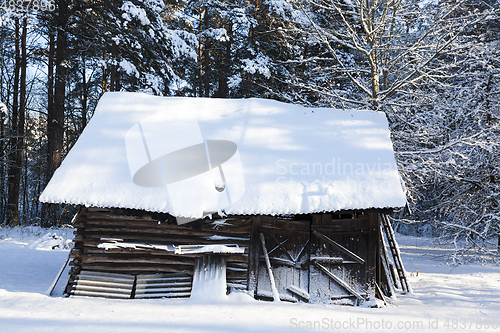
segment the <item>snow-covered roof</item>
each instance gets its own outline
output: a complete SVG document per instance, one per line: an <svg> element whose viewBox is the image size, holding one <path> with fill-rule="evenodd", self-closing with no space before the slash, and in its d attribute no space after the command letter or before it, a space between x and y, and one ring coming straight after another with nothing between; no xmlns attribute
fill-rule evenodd
<svg viewBox="0 0 500 333"><path fill-rule="evenodd" d="M325 108L307 108L265 99L221 99L160 97L137 93L106 93L100 100L93 117L42 193L40 201L50 203L66 203L100 207L132 208L187 217L198 218L214 211L229 214L292 214L361 209L403 207L406 201L396 164L385 114L370 111L340 110Z"/></svg>

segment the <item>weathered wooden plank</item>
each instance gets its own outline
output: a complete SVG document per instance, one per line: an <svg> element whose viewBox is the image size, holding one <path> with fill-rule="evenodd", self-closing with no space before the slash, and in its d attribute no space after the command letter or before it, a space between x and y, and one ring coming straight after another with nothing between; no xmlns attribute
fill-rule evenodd
<svg viewBox="0 0 500 333"><path fill-rule="evenodd" d="M75 288L75 292L79 291L86 292L104 293L111 294L119 294L128 295L128 299L129 298L132 291L132 287L125 289L119 288L109 287L98 285L82 285L78 283Z"/></svg>
<svg viewBox="0 0 500 333"><path fill-rule="evenodd" d="M96 246L101 243L106 242L106 240L100 241L102 239L122 239L124 242L151 243L166 245L200 244L204 245L213 244L236 244L242 247L248 246L248 240L234 239L209 239L201 237L193 237L177 235L165 235L151 234L129 233L121 232L123 233L116 233L110 232L106 233L102 232L86 232L84 237L78 240L83 241L84 245L88 246L85 242L93 241L98 243L90 246Z"/></svg>
<svg viewBox="0 0 500 333"><path fill-rule="evenodd" d="M106 220L113 220L136 221L149 221L158 222L158 220L152 218L151 215L146 213L141 217L137 216L120 214L114 214L110 212L102 211L94 211L89 209L86 215L86 221L99 219Z"/></svg>
<svg viewBox="0 0 500 333"><path fill-rule="evenodd" d="M319 263L315 261L315 266L317 267L330 278L340 285L357 298L361 300L363 300L362 296L354 290L341 279L331 272L325 267Z"/></svg>
<svg viewBox="0 0 500 333"><path fill-rule="evenodd" d="M182 257L178 256L166 257L162 258L154 257L148 257L148 256L136 258L124 257L97 256L88 256L84 255L82 258L82 264L105 263L114 263L121 264L119 263L148 264L160 264L183 265L188 265L195 262L190 258L183 259Z"/></svg>
<svg viewBox="0 0 500 333"><path fill-rule="evenodd" d="M74 282L81 286L87 286L92 287L90 286L99 287L117 288L122 289L131 289L133 285L133 279L131 283L122 283L112 282L108 280L104 279L100 279L97 281L94 279L85 279L77 278Z"/></svg>
<svg viewBox="0 0 500 333"><path fill-rule="evenodd" d="M192 278L182 273L167 273L163 274L159 273L161 274L145 274L139 275L137 276L137 280L150 279L167 279L186 278Z"/></svg>
<svg viewBox="0 0 500 333"><path fill-rule="evenodd" d="M322 225L316 225L312 228L323 233L327 233L331 235L350 235L367 234L369 231L367 227L354 228L346 229L342 229L342 227L337 225L326 226Z"/></svg>
<svg viewBox="0 0 500 333"><path fill-rule="evenodd" d="M295 231L300 231L309 232L309 221L298 221L282 220L269 216L263 216L262 223L262 227L266 229L282 230Z"/></svg>
<svg viewBox="0 0 500 333"><path fill-rule="evenodd" d="M269 257L269 259L272 264L288 266L289 267L296 267L296 263L290 260L284 258L274 257ZM260 260L265 262L265 260L266 260L264 256L261 256Z"/></svg>
<svg viewBox="0 0 500 333"><path fill-rule="evenodd" d="M328 257L320 256L322 257L316 256L311 256L310 259L312 261L316 261L321 263L338 264L343 264L344 262L343 258L332 257Z"/></svg>
<svg viewBox="0 0 500 333"><path fill-rule="evenodd" d="M98 222L98 223L87 224L85 228L86 233L92 232L97 233L133 233L156 234L161 234L184 235L191 236L204 237L213 235L217 233L217 231L199 231L193 230L186 228L178 228L162 227L158 224L148 225L134 225L128 226L124 223L117 225L109 226L111 225L102 224Z"/></svg>
<svg viewBox="0 0 500 333"><path fill-rule="evenodd" d="M171 229L189 229L194 231L189 224L180 226L175 224L169 224L166 222L162 222L149 217L139 217L123 215L98 213L99 214L91 214L86 220L86 224L91 225L120 226L140 227L143 226L156 226L160 228ZM247 229L248 233L251 228L251 218L231 218L226 220L230 220L225 224L221 223L217 223L217 220L206 219L201 229L196 229L197 231L216 230L226 229L230 232Z"/></svg>
<svg viewBox="0 0 500 333"><path fill-rule="evenodd" d="M314 229L313 234L321 238L325 241L334 246L356 261L361 264L365 264L365 260L346 248L334 241L328 237L315 230Z"/></svg>
<svg viewBox="0 0 500 333"><path fill-rule="evenodd" d="M192 229L189 224L180 226L152 221L132 221L114 220L110 221L106 220L90 220L84 225L88 228L105 228L109 229L116 228L125 228L130 229L135 228L139 231L146 228L151 228L155 230L167 230L171 232L198 234L203 235L207 233L219 232L222 233L226 232L230 234L237 233L250 233L251 227L246 225L242 226L235 224L209 224L201 229Z"/></svg>
<svg viewBox="0 0 500 333"><path fill-rule="evenodd" d="M148 272L152 273L167 272L186 273L192 275L194 270L194 267L190 265L188 266L184 265L156 264L140 264L130 263L126 264L108 263L97 263L93 264L82 264L81 267L83 269L100 271L122 273L139 274Z"/></svg>
<svg viewBox="0 0 500 333"><path fill-rule="evenodd" d="M177 256L172 252L168 252L163 250L143 249L139 249L117 248L108 250L94 247L85 247L84 249L85 255L100 255L125 255L156 256ZM232 263L239 264L237 263L246 264L248 261L248 256L247 252L242 254L236 254L226 255L228 263ZM205 254L187 254L181 256L184 258L195 258Z"/></svg>
<svg viewBox="0 0 500 333"><path fill-rule="evenodd" d="M141 283L137 283L136 288L136 290L150 289L151 290L158 290L158 291L163 288L179 288L183 289L187 288L191 289L192 281L191 277L190 279L186 280L182 282L180 281L158 282L154 283L150 281L144 281L144 279Z"/></svg>
<svg viewBox="0 0 500 333"><path fill-rule="evenodd" d="M168 293L148 294L140 294L135 296L136 299L158 298L186 298L190 297L191 293L192 292L170 292L172 293Z"/></svg>
<svg viewBox="0 0 500 333"><path fill-rule="evenodd" d="M87 276L97 278L105 278L119 280L132 280L135 278L134 277L128 274L120 274L103 272L95 271L89 271L83 270L79 273L81 277Z"/></svg>
<svg viewBox="0 0 500 333"><path fill-rule="evenodd" d="M136 286L140 286L149 285L152 289L156 286L167 285L179 285L190 284L192 279L192 277L185 275L187 276L164 278L154 278L156 277L148 278L137 278ZM145 275L141 275L139 276L143 276Z"/></svg>
<svg viewBox="0 0 500 333"><path fill-rule="evenodd" d="M259 237L260 231L262 224L262 216L256 216L253 220L251 238L249 247L248 268L248 274L247 278L248 282L248 291L255 291L257 287L257 282L258 270L260 254L260 241Z"/></svg>
<svg viewBox="0 0 500 333"><path fill-rule="evenodd" d="M312 225L316 226L314 227L321 225L322 220L321 215L322 214L312 214L311 226Z"/></svg>
<svg viewBox="0 0 500 333"><path fill-rule="evenodd" d="M191 289L192 284L190 283L182 286L163 287L153 288L147 287L149 288L144 288L144 286L139 287L135 289L136 296L140 294L157 294L162 293L183 292L189 292Z"/></svg>
<svg viewBox="0 0 500 333"><path fill-rule="evenodd" d="M271 282L271 288L273 297L275 302L279 302L280 300L280 296L276 287L274 277L271 266L269 258L267 251L265 240L263 233L260 233L260 237L262 248L264 255L269 278Z"/></svg>
<svg viewBox="0 0 500 333"><path fill-rule="evenodd" d="M72 292L72 295L77 296L101 297L103 298L122 299L129 299L131 295L121 294L109 293L90 291L86 291L76 290Z"/></svg>
<svg viewBox="0 0 500 333"><path fill-rule="evenodd" d="M331 225L332 223L332 215L330 214L326 214L326 213L321 215L321 224L324 225Z"/></svg>
<svg viewBox="0 0 500 333"><path fill-rule="evenodd" d="M234 283L226 283L227 287L234 288L234 289L243 290L247 289L247 285L246 284Z"/></svg>
<svg viewBox="0 0 500 333"><path fill-rule="evenodd" d="M293 294L297 295L298 296L307 301L309 301L310 298L309 293L293 285L291 285L287 287L287 290Z"/></svg>

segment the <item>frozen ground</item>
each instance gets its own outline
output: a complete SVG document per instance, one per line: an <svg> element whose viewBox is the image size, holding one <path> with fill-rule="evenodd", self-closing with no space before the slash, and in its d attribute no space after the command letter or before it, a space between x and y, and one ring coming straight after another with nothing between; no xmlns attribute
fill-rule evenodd
<svg viewBox="0 0 500 333"><path fill-rule="evenodd" d="M71 229L44 230L36 227L28 228L0 229L0 332L151 332L294 332L298 331L343 332L428 332L500 332L500 267L486 265L470 265L451 268L439 260L432 260L427 254L439 255L449 251L442 247L432 247L428 239L397 235L407 272L414 274L409 277L414 292L410 295L401 295L388 307L377 309L357 307L329 306L305 304L275 303L256 301L244 293L230 295L227 300L212 304L197 302L187 299L131 300L113 300L90 298L79 298L49 297L47 290L67 257L69 240L73 234ZM60 294L62 286L58 285L55 294ZM415 276L418 267L419 275Z"/></svg>

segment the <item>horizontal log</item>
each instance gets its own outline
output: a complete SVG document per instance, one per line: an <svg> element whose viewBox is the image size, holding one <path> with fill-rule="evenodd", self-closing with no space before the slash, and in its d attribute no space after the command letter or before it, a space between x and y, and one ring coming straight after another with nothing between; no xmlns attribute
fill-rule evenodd
<svg viewBox="0 0 500 333"><path fill-rule="evenodd" d="M190 228L189 229L189 225L180 226L171 224L163 223L159 223L155 220L147 220L145 221L137 220L121 219L117 218L112 220L100 219L86 220L86 227L93 226L118 227L122 226L127 227L150 227L167 229L195 230Z"/></svg>
<svg viewBox="0 0 500 333"><path fill-rule="evenodd" d="M151 290L153 291L158 289L167 288L187 288L187 286L190 290L192 283L191 278L189 281L183 282L158 283L156 284L147 283L137 283L136 288L136 290Z"/></svg>
<svg viewBox="0 0 500 333"><path fill-rule="evenodd" d="M229 267L238 268L242 268L247 269L248 267L248 261L242 262L236 262L228 260L226 266Z"/></svg>
<svg viewBox="0 0 500 333"><path fill-rule="evenodd" d="M180 233L189 231L194 234L203 234L207 232L225 232L230 234L233 233L249 233L252 226L242 221L234 222L236 221L231 221L226 224L218 224L208 223L203 225L202 229L193 229L188 225L183 225L181 226L164 223L158 223L158 221L152 221L122 220L118 219L112 220L97 219L86 221L85 227L88 229L90 227L109 227L144 228L151 228L165 230L178 230Z"/></svg>
<svg viewBox="0 0 500 333"><path fill-rule="evenodd" d="M248 289L247 288L246 280L245 283L241 283L237 280L234 281L229 282L225 285L228 287L240 290Z"/></svg>
<svg viewBox="0 0 500 333"><path fill-rule="evenodd" d="M95 264L82 264L82 269L88 270L92 270L115 273L130 274L140 274L163 273L167 273L171 272L176 273L185 273L193 276L194 270L194 266L175 265L145 264L109 264L97 263Z"/></svg>
<svg viewBox="0 0 500 333"><path fill-rule="evenodd" d="M80 291L102 292L107 293L118 294L122 294L130 296L132 291L132 286L126 289L110 287L107 287L103 285L96 285L92 286L88 285L82 285L78 283L75 288L75 290Z"/></svg>
<svg viewBox="0 0 500 333"><path fill-rule="evenodd" d="M131 295L125 295L110 293L88 291L85 291L76 290L71 292L72 295L77 296L101 297L105 298L118 299L118 298L122 299L129 299Z"/></svg>
<svg viewBox="0 0 500 333"><path fill-rule="evenodd" d="M79 276L74 282L81 286L87 286L104 287L113 288L128 289L132 289L133 285L133 280L129 281L131 282L126 281L122 281L116 282L115 280L107 279L83 279ZM127 283L122 283L125 282Z"/></svg>
<svg viewBox="0 0 500 333"><path fill-rule="evenodd" d="M83 241L85 246L89 246L90 245L89 241L92 241L96 244L90 246L96 246L107 241L102 239L110 238L123 239L124 242L157 244L164 245L177 245L198 244L202 245L215 244L235 244L241 247L247 247L249 243L249 240L229 239L212 240L200 237L193 237L177 235L167 235L163 236L155 234L119 233L86 232L84 236L79 240ZM76 237L81 237L81 235L77 235Z"/></svg>
<svg viewBox="0 0 500 333"><path fill-rule="evenodd" d="M140 294L135 296L135 298L139 299L158 298L186 298L190 297L191 293L191 292L175 292L170 293L166 293L150 294Z"/></svg>
<svg viewBox="0 0 500 333"><path fill-rule="evenodd" d="M161 257L154 256L132 257L122 257L100 256L85 256L85 254L82 258L82 264L104 263L123 264L135 264L140 263L151 264L190 265L190 264L194 265L194 260L190 258L183 259L181 256Z"/></svg>
<svg viewBox="0 0 500 333"><path fill-rule="evenodd" d="M136 294L137 295L141 294L143 295L147 294L162 293L186 292L190 292L192 288L190 283L187 285L180 286L174 287L154 288L139 288L139 285L135 292Z"/></svg>
<svg viewBox="0 0 500 333"><path fill-rule="evenodd" d="M246 281L247 276L247 272L241 272L227 271L226 274L226 279L229 280L234 280L232 279L240 280L245 279Z"/></svg>
<svg viewBox="0 0 500 333"><path fill-rule="evenodd" d="M220 232L235 233L239 233L241 232L246 233L250 233L252 227L253 219L232 219L226 221L223 223L217 223L217 221L213 221L206 223L202 226L202 230L206 231L211 230L215 230Z"/></svg>
<svg viewBox="0 0 500 333"><path fill-rule="evenodd" d="M83 251L85 255L103 254L107 255L122 254L135 254L145 256L149 255L164 256L179 256L172 253L174 252L169 252L161 250L153 250L123 249L111 249L107 250L94 247L85 247ZM248 262L248 254L232 254L230 255L225 255L229 265L230 261L231 262L244 264ZM205 256L207 254L202 253L200 254L192 254L182 255L182 257L187 258L197 258L201 256Z"/></svg>
<svg viewBox="0 0 500 333"><path fill-rule="evenodd" d="M196 237L209 237L213 236L241 238L249 238L250 237L249 233L242 231L236 234L218 230L202 231L198 231L189 229L171 228L166 228L154 226L140 226L142 227L134 226L105 226L96 224L94 225L88 225L85 229L85 234L93 232L96 233L123 233L146 234L176 235Z"/></svg>
<svg viewBox="0 0 500 333"><path fill-rule="evenodd" d="M159 221L154 219L148 214L146 214L141 217L137 216L117 214L113 214L109 212L93 212L89 211L86 215L86 221L100 219L113 221L111 220L116 220L139 221L147 221L156 222Z"/></svg>

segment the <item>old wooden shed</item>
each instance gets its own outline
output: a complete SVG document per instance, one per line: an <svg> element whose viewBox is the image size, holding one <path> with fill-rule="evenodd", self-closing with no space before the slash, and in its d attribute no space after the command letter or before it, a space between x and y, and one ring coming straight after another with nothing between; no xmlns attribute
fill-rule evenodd
<svg viewBox="0 0 500 333"><path fill-rule="evenodd" d="M356 304L370 298L380 287L389 295L395 276L384 253L381 224L386 214L407 203L396 165L385 114L369 111L315 109L260 99L241 100L156 97L138 93L107 93L101 99L92 119L43 192L40 201L80 205L80 210L74 221L76 227L69 282L66 289L67 294L126 298L179 297L220 297L235 289L249 290L258 299Z"/></svg>

